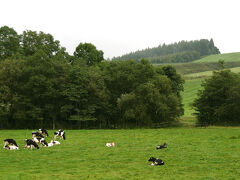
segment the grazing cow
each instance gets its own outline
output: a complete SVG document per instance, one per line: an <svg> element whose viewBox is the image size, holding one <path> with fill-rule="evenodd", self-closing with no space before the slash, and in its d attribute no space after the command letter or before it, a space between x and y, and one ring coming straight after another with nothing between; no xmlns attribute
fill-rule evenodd
<svg viewBox="0 0 240 180"><path fill-rule="evenodd" d="M39 133L45 135L47 137L48 137L48 133L46 129L39 129Z"/></svg>
<svg viewBox="0 0 240 180"><path fill-rule="evenodd" d="M59 145L61 143L59 141L55 141L51 140L49 144L48 142L48 146L50 147L54 145Z"/></svg>
<svg viewBox="0 0 240 180"><path fill-rule="evenodd" d="M115 145L115 143L113 142L111 143L106 143L106 147L114 147Z"/></svg>
<svg viewBox="0 0 240 180"><path fill-rule="evenodd" d="M44 146L48 146L48 144L44 138L36 137L32 138L32 139L35 143L42 144Z"/></svg>
<svg viewBox="0 0 240 180"><path fill-rule="evenodd" d="M15 140L13 139L6 139L4 140L4 144L3 148L5 148L9 149L8 146L9 145L15 146L18 147L18 146Z"/></svg>
<svg viewBox="0 0 240 180"><path fill-rule="evenodd" d="M156 146L156 149L160 149L167 148L167 144L165 143L162 145L160 145Z"/></svg>
<svg viewBox="0 0 240 180"><path fill-rule="evenodd" d="M39 132L32 132L32 138L36 137L43 138L45 137Z"/></svg>
<svg viewBox="0 0 240 180"><path fill-rule="evenodd" d="M152 161L152 164L150 165L156 166L160 165L164 165L164 162L160 159L152 157L149 157L151 158L147 161Z"/></svg>
<svg viewBox="0 0 240 180"><path fill-rule="evenodd" d="M66 139L65 132L65 131L61 129L58 131L54 132L54 140L56 140L56 137L60 137L60 139L64 139L65 140Z"/></svg>
<svg viewBox="0 0 240 180"><path fill-rule="evenodd" d="M32 151L33 147L34 147L38 149L39 149L39 147L36 142L35 142L31 139L25 139L25 148L31 148Z"/></svg>

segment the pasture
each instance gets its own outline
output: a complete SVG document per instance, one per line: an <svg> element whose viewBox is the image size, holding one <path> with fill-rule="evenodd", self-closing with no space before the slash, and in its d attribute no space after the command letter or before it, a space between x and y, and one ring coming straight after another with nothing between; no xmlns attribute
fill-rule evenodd
<svg viewBox="0 0 240 180"><path fill-rule="evenodd" d="M66 130L66 141L62 140L60 145L47 148L41 148L38 150L29 150L23 149L25 138L31 138L31 130L1 130L0 135L1 139L10 138L15 138L21 150L12 151L0 148L0 179L8 180L9 179L21 179L25 180L32 179L99 179L196 179L240 179L240 153L239 149L240 145L240 129L231 127L226 128L220 127L198 128L184 128L147 129L125 130ZM152 156L159 158L165 162L165 166L150 166L148 159ZM167 148L159 150L154 149L156 146L165 142L168 144ZM105 147L106 142L116 142L116 147ZM52 137L51 136L47 138L48 143ZM52 135L54 131L48 131Z"/></svg>
<svg viewBox="0 0 240 180"><path fill-rule="evenodd" d="M218 62L220 60L224 60L226 62L233 62L240 61L240 52L233 52L235 53L230 53L220 54L210 55L202 58L198 60L193 61L193 63L198 63L202 62L200 63L214 62Z"/></svg>

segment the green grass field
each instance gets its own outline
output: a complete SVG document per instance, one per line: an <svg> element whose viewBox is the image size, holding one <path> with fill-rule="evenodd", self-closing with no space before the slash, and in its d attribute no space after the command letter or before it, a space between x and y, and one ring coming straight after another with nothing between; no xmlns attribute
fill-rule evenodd
<svg viewBox="0 0 240 180"><path fill-rule="evenodd" d="M203 79L198 79L200 78L196 79L186 80L184 86L184 92L182 92L182 95L184 107L184 116L187 117L193 116L192 113L194 113L194 109L193 111L191 104L197 96L198 89L199 90L200 90Z"/></svg>
<svg viewBox="0 0 240 180"><path fill-rule="evenodd" d="M41 148L38 150L29 150L23 149L24 144L23 139L31 137L31 130L0 130L1 139L10 138L14 138L19 145L20 150L16 151L12 151L0 148L0 179L6 180L11 179L15 180L42 179L55 179L59 180L66 179L163 179L240 179L240 153L239 149L240 143L240 128L233 128L210 127L208 128L176 128L154 129L120 130L72 130L66 131L66 141L61 140L61 145L45 148ZM165 162L165 166L150 166L148 159L152 156L157 157L161 159ZM166 149L156 150L155 146L165 142L169 145ZM105 147L105 142L116 142L116 147ZM50 130L50 135L54 132Z"/></svg>
<svg viewBox="0 0 240 180"><path fill-rule="evenodd" d="M184 75L184 78L204 78L212 76L212 72L214 71L203 71L205 72L193 73ZM234 68L229 68L232 72L237 73L239 73L240 71L240 67L236 67Z"/></svg>
<svg viewBox="0 0 240 180"><path fill-rule="evenodd" d="M205 62L203 63L210 62L218 62L220 60L224 60L226 62L231 62L240 61L240 52L236 52L234 53L230 53L222 54L212 55L202 58L198 60L192 62L194 63Z"/></svg>

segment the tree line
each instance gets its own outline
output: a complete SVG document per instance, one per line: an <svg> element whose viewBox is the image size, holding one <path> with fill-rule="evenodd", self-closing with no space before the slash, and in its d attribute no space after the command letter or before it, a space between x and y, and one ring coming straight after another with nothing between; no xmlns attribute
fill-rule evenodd
<svg viewBox="0 0 240 180"><path fill-rule="evenodd" d="M183 114L183 107L180 92L183 91L183 85L184 81L172 66L154 67L148 60L144 59L137 62L132 60L124 61L110 61L104 60L103 51L97 49L93 44L87 43L80 43L76 48L73 55L69 55L64 47L61 46L59 41L55 40L52 35L41 32L26 30L22 34L18 34L14 29L7 26L0 27L0 128L37 128L41 127L48 128L119 128L154 127L165 126L177 121L179 117Z"/></svg>
<svg viewBox="0 0 240 180"><path fill-rule="evenodd" d="M150 60L153 63L174 63L189 62L200 58L201 57L212 54L219 54L220 52L218 48L214 45L213 39L208 40L206 39L200 39L202 40L188 41L180 41L180 42L167 45L165 44L157 46L159 47L149 48L130 53L122 56L117 57L113 57L113 60L123 60L132 59L136 61L138 61L142 59L142 58L146 58Z"/></svg>

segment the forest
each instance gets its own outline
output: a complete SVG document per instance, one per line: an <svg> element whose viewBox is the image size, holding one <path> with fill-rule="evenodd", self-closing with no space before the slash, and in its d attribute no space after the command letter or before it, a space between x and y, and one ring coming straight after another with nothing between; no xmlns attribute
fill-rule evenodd
<svg viewBox="0 0 240 180"><path fill-rule="evenodd" d="M50 34L28 30L24 31L22 34L18 34L14 29L7 26L0 27L0 128L4 129L29 128L69 128L73 129L82 128L125 128L148 127L161 127L177 122L179 118L183 113L183 107L180 92L183 91L183 85L184 81L172 66L154 67L147 59L142 59L137 62L133 60L123 61L110 61L104 60L104 55L103 51L97 49L93 44L87 43L79 43L72 56L68 54L65 48L61 46L59 41Z"/></svg>
<svg viewBox="0 0 240 180"><path fill-rule="evenodd" d="M114 57L113 60L125 60L132 59L136 61L138 61L142 59L142 58L146 58L150 60L151 63L177 63L188 62L193 61L202 57L213 54L219 54L220 52L218 48L214 45L214 43L213 39L208 40L206 39L200 39L202 40L186 41L180 41L180 42L167 45L165 44L161 44L157 47L144 49L145 50L141 50L127 54L118 57Z"/></svg>
<svg viewBox="0 0 240 180"><path fill-rule="evenodd" d="M19 35L14 29L4 25L0 30L0 129L52 128L87 129L96 128L110 129L121 128L156 128L177 125L184 111L181 94L184 90L184 80L172 65L153 66L151 62L159 60L157 56L149 59L145 59L144 50L141 60L104 60L104 51L98 50L92 43L79 43L72 55L50 34L28 30ZM239 85L240 79L239 74L226 70L224 60L219 60L219 70L213 71L213 76L203 81L197 97L192 104L199 125L239 125ZM174 61L180 57L184 61L209 54L220 53L211 40L205 40L185 42L184 41L170 45L162 45L160 53L156 51L156 55L161 55L162 62L166 62L170 58ZM151 48L149 52L157 49ZM178 53L171 54L173 50ZM185 51L190 49L194 51Z"/></svg>

